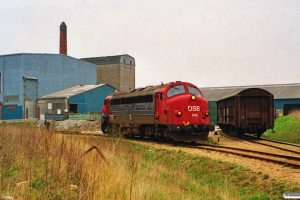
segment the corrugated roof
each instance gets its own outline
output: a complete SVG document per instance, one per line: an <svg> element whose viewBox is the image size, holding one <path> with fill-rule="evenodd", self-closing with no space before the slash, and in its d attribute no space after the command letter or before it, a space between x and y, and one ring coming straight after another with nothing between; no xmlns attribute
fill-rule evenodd
<svg viewBox="0 0 300 200"><path fill-rule="evenodd" d="M80 59L97 65L116 64L122 63L121 62L121 58L125 56L125 57L129 57L134 58L132 57L127 54L122 54L124 55L107 56L101 57L82 58Z"/></svg>
<svg viewBox="0 0 300 200"><path fill-rule="evenodd" d="M77 85L70 88L65 89L57 92L40 97L39 99L43 99L60 98L68 98L85 92L102 86L106 84L96 84L94 85Z"/></svg>
<svg viewBox="0 0 300 200"><path fill-rule="evenodd" d="M226 96L231 94L236 93L244 89L251 88L258 88L263 89L273 94L274 95L274 99L289 99L300 98L300 83L295 83L293 84L284 84L264 85L240 86L220 87L214 87L200 88L200 89L203 93L205 98L209 101L216 101Z"/></svg>

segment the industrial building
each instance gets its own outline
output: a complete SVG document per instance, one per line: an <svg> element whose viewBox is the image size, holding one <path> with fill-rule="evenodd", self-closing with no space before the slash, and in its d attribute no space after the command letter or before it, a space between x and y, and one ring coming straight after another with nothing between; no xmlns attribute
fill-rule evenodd
<svg viewBox="0 0 300 200"><path fill-rule="evenodd" d="M49 119L62 120L65 116L69 114L80 113L91 113L89 112L97 113L100 115L105 97L114 92L115 92L115 88L111 87L110 85L104 84L95 84L93 85L78 85L50 94L43 96L39 98L37 103L38 109L40 113L40 119Z"/></svg>
<svg viewBox="0 0 300 200"><path fill-rule="evenodd" d="M116 89L126 91L135 87L135 62L134 58L126 54L125 55L80 59L73 58L67 55L67 25L62 21L60 28L59 54L22 53L18 54L0 55L0 120L25 119L37 119L45 113L68 111L72 113L81 112L100 111L99 107L104 102L98 102L100 99L104 99L106 95L112 92ZM77 101L78 95L73 97L63 104L57 102L53 102L50 110L37 105L37 99L42 97L45 98L50 98L51 94L58 92L62 97L70 94L69 89L77 85L81 86L81 89L88 87L92 89L90 85L97 86L94 84L104 84L99 89L103 93L89 96L90 100L85 100L85 103ZM97 106L95 102L92 101L97 101Z"/></svg>
<svg viewBox="0 0 300 200"><path fill-rule="evenodd" d="M300 109L300 83L293 84L283 84L261 85L243 86L221 87L211 87L199 88L203 93L205 98L209 101L209 107L211 115L211 123L217 126L217 107L216 102L222 98L226 96L234 94L243 89L252 88L258 88L266 90L274 95L274 113L276 118L283 115L287 115L291 110L296 109Z"/></svg>
<svg viewBox="0 0 300 200"><path fill-rule="evenodd" d="M33 54L21 53L23 54L1 55L0 59L0 120L21 119L28 119L37 118L37 100L39 97L71 87L75 85L92 84L96 84L97 82L95 65L63 54Z"/></svg>
<svg viewBox="0 0 300 200"><path fill-rule="evenodd" d="M106 83L112 86L118 90L119 91L128 91L132 89L135 89L135 59L129 55L125 54L123 55L110 56L102 57L82 58L82 60L95 64L97 69L97 82L100 83Z"/></svg>

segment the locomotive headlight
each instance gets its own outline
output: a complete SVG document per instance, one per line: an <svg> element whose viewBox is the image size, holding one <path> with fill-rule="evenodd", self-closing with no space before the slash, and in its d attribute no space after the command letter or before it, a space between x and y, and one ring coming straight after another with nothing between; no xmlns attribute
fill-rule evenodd
<svg viewBox="0 0 300 200"><path fill-rule="evenodd" d="M191 98L192 100L196 100L196 96L194 95L192 95Z"/></svg>
<svg viewBox="0 0 300 200"><path fill-rule="evenodd" d="M182 114L183 113L179 110L175 110L174 113L176 116L181 116Z"/></svg>
<svg viewBox="0 0 300 200"><path fill-rule="evenodd" d="M209 112L205 112L204 115L206 117L207 117L211 114Z"/></svg>

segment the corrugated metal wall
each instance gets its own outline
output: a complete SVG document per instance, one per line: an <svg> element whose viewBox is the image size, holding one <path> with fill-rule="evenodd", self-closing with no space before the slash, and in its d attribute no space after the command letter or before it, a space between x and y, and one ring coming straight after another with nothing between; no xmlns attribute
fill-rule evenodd
<svg viewBox="0 0 300 200"><path fill-rule="evenodd" d="M48 94L56 92L63 89L71 87L76 85L97 84L96 69L95 65L69 56L57 54L16 54L12 55L0 56L2 61L0 64L3 75L2 95L0 97L0 102L4 102L4 106L7 104L16 104L18 107L18 113L21 109L22 113L21 116L5 109L2 110L2 120L13 118L16 119L20 119L24 118L25 114L24 101L25 103L24 94L24 82L23 77L34 77L38 79L38 97ZM19 97L17 98L8 98L10 97Z"/></svg>
<svg viewBox="0 0 300 200"><path fill-rule="evenodd" d="M10 105L6 105L8 106L2 106L2 116L3 120L22 119L23 115L23 111L22 106Z"/></svg>
<svg viewBox="0 0 300 200"><path fill-rule="evenodd" d="M68 103L71 104L76 104L78 105L77 110L78 108L78 113L95 112L101 112L105 97L114 92L115 90L114 88L108 85L104 85L102 86L86 92L82 94L74 96L69 98Z"/></svg>
<svg viewBox="0 0 300 200"><path fill-rule="evenodd" d="M215 125L217 125L217 106L216 102L208 102L209 104L210 120L210 124Z"/></svg>

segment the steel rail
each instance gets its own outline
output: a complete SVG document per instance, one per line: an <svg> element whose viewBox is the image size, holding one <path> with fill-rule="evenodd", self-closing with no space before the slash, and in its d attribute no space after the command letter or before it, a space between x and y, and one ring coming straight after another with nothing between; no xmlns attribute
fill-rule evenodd
<svg viewBox="0 0 300 200"><path fill-rule="evenodd" d="M260 140L263 140L276 143L280 144L284 144L296 147L299 147L300 149L300 145L298 144L291 143L275 140L270 139L262 137L261 136ZM246 135L244 136L251 137L255 138L255 137L250 135Z"/></svg>
<svg viewBox="0 0 300 200"><path fill-rule="evenodd" d="M250 158L254 158L258 159L286 165L293 166L299 168L300 168L300 157L287 155L282 154L278 154L266 152L256 151L257 150L244 149L233 147L214 145L210 145L206 144L196 145L184 144L181 146L192 148L202 149L209 150L218 151L220 152L233 154L241 156L245 156Z"/></svg>
<svg viewBox="0 0 300 200"><path fill-rule="evenodd" d="M267 144L262 142L250 140L244 140L235 138L227 135L223 133L219 134L222 135L224 137L237 141L242 141L240 142L244 141L257 144L266 146L281 150L292 153L299 154L300 156L300 149L299 150L299 151L294 150L282 147L276 146L271 144ZM272 140L266 140L266 141L282 144L289 145L294 147L298 147L300 148L300 145L299 146L291 143L279 142L275 141L275 142ZM253 136L246 135L244 135L248 137L257 139L257 138ZM263 139L258 139L261 140Z"/></svg>

